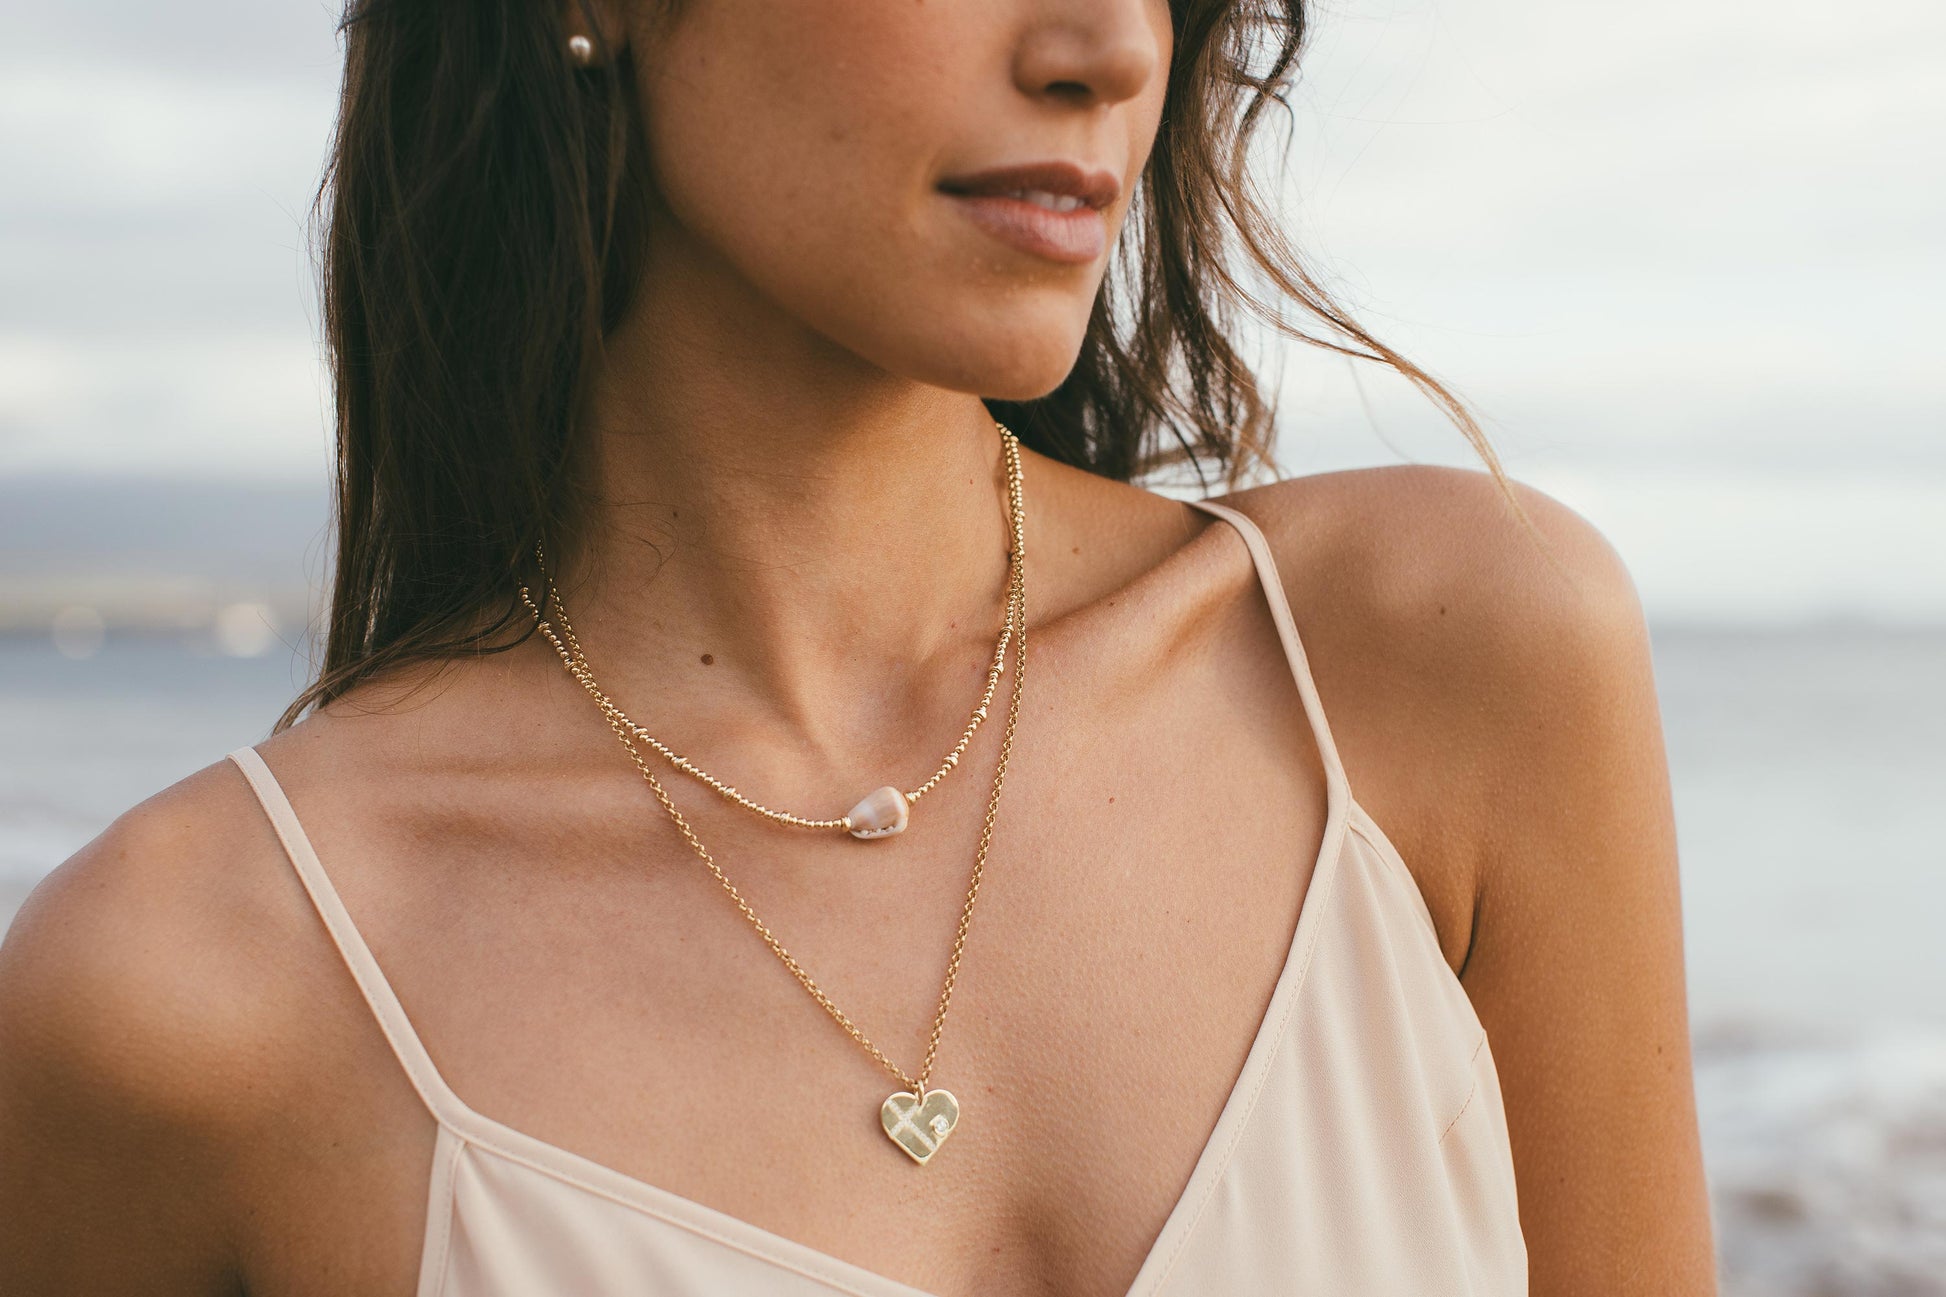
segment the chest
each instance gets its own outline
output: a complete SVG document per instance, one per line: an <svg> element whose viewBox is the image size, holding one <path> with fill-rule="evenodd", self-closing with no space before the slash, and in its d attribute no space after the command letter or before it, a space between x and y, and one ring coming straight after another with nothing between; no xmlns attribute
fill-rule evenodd
<svg viewBox="0 0 1946 1297"><path fill-rule="evenodd" d="M1325 824L1323 775L1300 707L1262 708L1277 679L1234 662L1186 708L1167 690L1144 702L1053 693L1075 715L1017 746L928 1081L957 1095L963 1115L943 1149L922 1169L892 1146L878 1125L879 1102L902 1085L797 979L721 883L674 831L632 771L452 797L433 815L310 815L319 852L448 1085L474 1112L628 1177L926 1291L1123 1293L1190 1176L1255 1038L1287 953ZM743 902L863 1037L909 1075L923 1066L964 905L993 756L974 748L963 771L920 804L906 835L876 843L787 835L740 819L695 788L671 787ZM284 1291L362 1257L361 1291L413 1291L432 1158L430 1123L365 1027L364 1044L340 1053L327 1089L343 1096L277 1157L329 1148L333 1175L277 1176L265 1211L282 1218ZM345 986L326 1012L355 1036L364 1007Z"/></svg>

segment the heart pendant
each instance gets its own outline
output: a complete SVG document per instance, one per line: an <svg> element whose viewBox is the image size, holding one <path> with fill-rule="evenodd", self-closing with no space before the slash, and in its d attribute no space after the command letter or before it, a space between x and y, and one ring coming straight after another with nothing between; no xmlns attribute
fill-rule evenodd
<svg viewBox="0 0 1946 1297"><path fill-rule="evenodd" d="M881 1122L888 1136L920 1165L925 1164L955 1127L960 1113L959 1103L951 1093L942 1089L926 1089L922 1098L909 1091L897 1092L886 1099L881 1108Z"/></svg>

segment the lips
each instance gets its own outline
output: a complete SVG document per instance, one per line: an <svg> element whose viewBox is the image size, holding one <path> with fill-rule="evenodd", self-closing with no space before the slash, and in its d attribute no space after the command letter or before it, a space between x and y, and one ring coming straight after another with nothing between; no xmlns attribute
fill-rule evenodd
<svg viewBox="0 0 1946 1297"><path fill-rule="evenodd" d="M1112 172L1087 168L1071 161L1046 161L996 168L942 179L938 185L942 191L958 196L999 196L1029 192L1076 199L1091 209L1098 211L1108 206L1119 193L1119 183Z"/></svg>
<svg viewBox="0 0 1946 1297"><path fill-rule="evenodd" d="M1121 186L1113 174L1062 160L996 168L942 179L937 186L977 225L995 238L1025 252L1064 264L1086 264L1100 257L1107 247L1106 222L1102 212L1118 195Z"/></svg>

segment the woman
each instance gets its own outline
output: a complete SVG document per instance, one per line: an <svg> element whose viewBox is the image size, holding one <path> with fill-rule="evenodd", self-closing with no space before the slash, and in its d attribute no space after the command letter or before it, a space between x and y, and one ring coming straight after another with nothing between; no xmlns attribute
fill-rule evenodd
<svg viewBox="0 0 1946 1297"><path fill-rule="evenodd" d="M1704 1293L1712 1288L1709 1229L1691 1100L1671 813L1641 612L1612 550L1577 516L1492 472L1397 468L1280 481L1196 507L1129 484L1174 446L1237 483L1267 456L1268 410L1229 335L1255 271L1322 321L1317 340L1395 365L1463 420L1445 390L1355 326L1295 268L1237 164L1294 64L1301 10L1212 0L866 5L833 0L362 2L348 16L348 73L330 180L325 306L340 409L339 555L324 672L273 735L132 810L35 893L0 959L0 1289L10 1292L275 1293Z"/></svg>

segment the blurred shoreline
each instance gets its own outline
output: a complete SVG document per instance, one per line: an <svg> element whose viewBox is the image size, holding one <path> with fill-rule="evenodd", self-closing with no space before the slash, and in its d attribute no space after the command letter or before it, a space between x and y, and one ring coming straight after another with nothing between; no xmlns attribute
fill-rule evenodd
<svg viewBox="0 0 1946 1297"><path fill-rule="evenodd" d="M185 637L191 644L236 656L258 656L304 636L327 563L329 496L322 483L49 476L0 478L0 637L48 636L67 655L87 657L109 636Z"/></svg>

